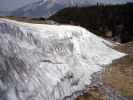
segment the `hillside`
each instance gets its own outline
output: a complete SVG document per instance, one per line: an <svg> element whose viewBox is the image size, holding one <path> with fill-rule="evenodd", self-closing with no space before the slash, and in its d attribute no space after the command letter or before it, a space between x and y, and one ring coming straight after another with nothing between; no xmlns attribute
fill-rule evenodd
<svg viewBox="0 0 133 100"><path fill-rule="evenodd" d="M127 53L128 55L120 59L113 62L112 64L108 65L108 67L105 71L104 76L103 74L103 78L105 82L105 83L111 86L115 89L119 91L123 96L128 98L128 100L133 100L133 90L132 92L133 88L133 42L128 42L130 43L127 43L117 47L117 50Z"/></svg>
<svg viewBox="0 0 133 100"><path fill-rule="evenodd" d="M61 4L54 2L49 1L51 0L44 1L46 0L39 0L41 1L34 2L30 4L28 4L10 13L11 16L27 17L43 17L43 16L47 17L51 15L61 9L65 7Z"/></svg>
<svg viewBox="0 0 133 100"><path fill-rule="evenodd" d="M58 12L54 15L49 18L50 19L54 20L61 23L70 24L78 25L82 26L99 35L105 36L110 38L110 37L117 41L122 42L122 43L127 42L133 40L133 28L132 30L133 22L133 3L126 3L128 4L118 5L103 5L97 4L97 6L85 7L76 7L66 8Z"/></svg>
<svg viewBox="0 0 133 100"><path fill-rule="evenodd" d="M113 49L109 46L113 44L95 35L84 28L70 25L57 25L37 24L21 22L7 19L2 19L1 17L0 22L0 99L3 100L62 100L65 98L74 99L86 89L91 84L93 79L92 75L100 71L103 69L102 65L110 64L113 60L118 59L126 55L120 52Z"/></svg>

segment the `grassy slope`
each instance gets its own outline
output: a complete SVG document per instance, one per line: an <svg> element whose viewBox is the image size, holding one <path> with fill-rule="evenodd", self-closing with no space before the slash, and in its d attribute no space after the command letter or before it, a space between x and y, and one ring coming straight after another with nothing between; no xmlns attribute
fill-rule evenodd
<svg viewBox="0 0 133 100"><path fill-rule="evenodd" d="M109 68L107 68L105 74L103 78L105 81L105 83L111 86L115 89L119 91L123 97L124 96L130 98L132 98L132 100L133 100L133 60L133 56L127 56L123 58L114 62L113 64L109 65Z"/></svg>
<svg viewBox="0 0 133 100"><path fill-rule="evenodd" d="M128 43L119 47L119 49L117 46L117 49L126 53L127 53L129 54L125 57L115 61L115 62L108 66L108 67L105 72L105 74L103 78L106 81L104 82L110 85L121 93L122 95L127 97L131 99L132 100L133 100L133 42L129 42L131 43Z"/></svg>
<svg viewBox="0 0 133 100"><path fill-rule="evenodd" d="M126 97L130 100L133 100L133 42L128 42L130 43L119 45L121 46L114 47L118 50L122 52L124 52L128 54L128 55L122 58L115 61L111 64L106 67L105 72L103 72L103 79L102 79L105 86L93 87L92 86L89 92L84 94L84 95L78 97L76 100L108 100L105 95L105 93L104 88L108 88L108 86L119 92L122 96Z"/></svg>
<svg viewBox="0 0 133 100"><path fill-rule="evenodd" d="M50 19L54 20L61 23L71 24L80 25L99 35L103 35L107 32L110 31L114 33L112 34L118 35L120 31L120 35L122 33L123 42L130 41L128 40L133 40L133 32L132 28L133 24L133 3L128 3L130 4L118 5L109 5L103 6L105 5L100 5L88 7L76 7L66 8L60 11L54 15L49 18ZM121 25L122 26L121 31L118 29L119 25Z"/></svg>

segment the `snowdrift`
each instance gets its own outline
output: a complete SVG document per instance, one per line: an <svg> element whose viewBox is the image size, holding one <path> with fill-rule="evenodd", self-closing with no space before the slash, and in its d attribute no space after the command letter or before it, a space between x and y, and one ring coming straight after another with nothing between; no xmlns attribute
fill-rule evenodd
<svg viewBox="0 0 133 100"><path fill-rule="evenodd" d="M91 83L91 79L92 79L91 75L97 72L102 70L102 66L110 63L114 60L119 58L125 55L125 54L115 51L107 45L112 45L109 42L97 36L85 29L80 27L75 26L63 25L47 25L24 23L6 19L0 19L0 100L61 100L66 97L70 96L78 91L85 90L87 86Z"/></svg>

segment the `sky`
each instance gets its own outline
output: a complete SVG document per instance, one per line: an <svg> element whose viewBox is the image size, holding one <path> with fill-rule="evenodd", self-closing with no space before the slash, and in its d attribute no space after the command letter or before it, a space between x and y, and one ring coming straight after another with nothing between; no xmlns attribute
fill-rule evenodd
<svg viewBox="0 0 133 100"><path fill-rule="evenodd" d="M0 0L0 11L11 11L21 7L27 4L38 1L40 0ZM112 3L118 3L129 2L133 2L133 0L87 0L90 1L91 4L93 4L93 2L97 2L95 1L99 2Z"/></svg>

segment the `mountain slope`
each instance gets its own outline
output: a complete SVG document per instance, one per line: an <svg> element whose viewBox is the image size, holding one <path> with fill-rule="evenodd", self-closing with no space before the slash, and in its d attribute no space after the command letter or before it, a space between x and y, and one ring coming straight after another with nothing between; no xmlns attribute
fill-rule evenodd
<svg viewBox="0 0 133 100"><path fill-rule="evenodd" d="M19 16L34 17L40 17L44 16L47 17L54 14L55 13L60 10L66 7L79 6L88 6L94 3L95 4L98 2L93 3L95 2L91 3L90 1L86 0L81 0L83 1L79 0L41 0L36 2L35 2L31 4L25 5L25 6L18 9L12 12L11 11L11 15L15 16Z"/></svg>
<svg viewBox="0 0 133 100"><path fill-rule="evenodd" d="M102 70L102 66L110 63L114 60L119 58L125 55L125 54L116 51L106 45L112 45L108 41L96 36L83 28L74 26L64 25L49 25L33 24L20 22L4 19L0 19L0 99L3 100L62 100L66 97L71 97L74 93L74 98L78 92L86 89L86 86L90 85L92 78L92 74Z"/></svg>
<svg viewBox="0 0 133 100"><path fill-rule="evenodd" d="M35 2L31 4L25 5L24 7L20 8L15 11L12 12L11 15L16 16L21 16L36 17L40 17L45 16L45 17L49 16L59 10L63 8L64 8L64 6L55 2L51 2L50 0L46 1L40 0L42 1Z"/></svg>
<svg viewBox="0 0 133 100"><path fill-rule="evenodd" d="M97 3L104 4L116 4L125 3L129 1L130 2L132 1L130 0L108 0L110 1L104 0L92 0L94 1L90 0L42 0L35 2L24 6L12 12L11 15L15 16L19 16L34 17L40 17L44 16L47 17L58 11L63 8L67 7L78 6L82 7L85 6L96 5Z"/></svg>

